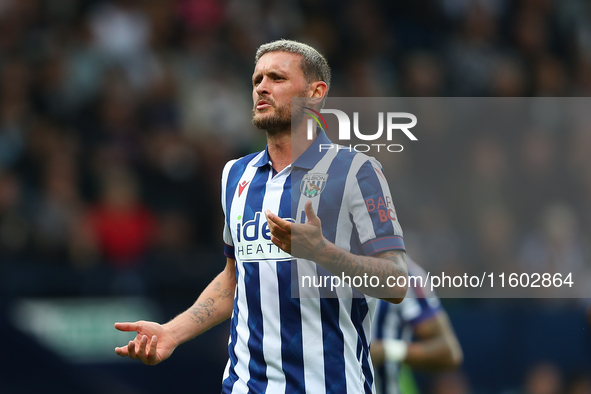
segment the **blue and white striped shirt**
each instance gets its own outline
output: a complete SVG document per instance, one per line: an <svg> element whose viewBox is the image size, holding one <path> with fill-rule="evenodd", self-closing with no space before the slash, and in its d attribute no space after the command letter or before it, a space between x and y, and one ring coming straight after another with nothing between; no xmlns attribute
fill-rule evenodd
<svg viewBox="0 0 591 394"><path fill-rule="evenodd" d="M304 205L309 198L322 223L324 237L338 246L355 254L371 255L389 249L404 249L401 229L396 217L389 189L380 164L374 159L360 153L334 149L319 151L320 144L331 144L322 130L310 147L291 165L274 175L267 150L231 161L225 166L222 177L222 204L225 216L224 238L226 255L236 260L236 288L229 343L229 359L224 376L222 393L299 393L317 394L372 393L374 382L369 350L371 323L377 307L377 299L357 294L355 299L351 290L338 289L338 298L322 297L324 289L314 288L315 297L292 297L292 285L297 286L297 278L304 272L328 274L322 267L308 261L295 260L272 243L264 212L268 209L280 217L298 222L305 222Z"/></svg>

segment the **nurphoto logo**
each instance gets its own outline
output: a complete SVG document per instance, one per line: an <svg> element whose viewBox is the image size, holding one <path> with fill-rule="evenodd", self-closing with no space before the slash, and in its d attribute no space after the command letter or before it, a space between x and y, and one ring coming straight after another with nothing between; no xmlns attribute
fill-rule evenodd
<svg viewBox="0 0 591 394"><path fill-rule="evenodd" d="M316 125L326 132L328 128L326 120L322 115L327 113L336 115L338 123L338 140L343 144L320 144L318 151L334 149L341 150L345 149L358 152L368 152L373 149L379 152L381 148L389 152L402 152L403 146L399 144L391 144L392 139L395 132L402 132L410 141L418 141L417 137L409 130L418 124L416 116L411 113L405 112L378 112L378 131L372 134L365 134L360 131L359 122L359 112L353 112L353 123L351 127L351 122L349 116L343 111L336 109L321 109L320 112L308 107L304 107L306 115L310 116L313 119L308 119L307 126L307 136L308 140L314 139L314 132ZM351 129L356 138L363 141L378 141L382 138L385 128L385 136L388 143L354 144L344 145L344 143L352 141ZM408 122L399 122L406 119Z"/></svg>

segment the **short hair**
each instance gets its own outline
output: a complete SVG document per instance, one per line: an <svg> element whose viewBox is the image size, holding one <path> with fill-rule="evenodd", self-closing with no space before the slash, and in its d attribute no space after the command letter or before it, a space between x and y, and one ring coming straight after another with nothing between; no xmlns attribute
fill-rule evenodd
<svg viewBox="0 0 591 394"><path fill-rule="evenodd" d="M255 66L261 57L265 54L273 52L286 52L300 55L302 59L301 64L301 68L308 83L315 81L324 81L327 85L327 92L330 87L331 71L327 61L321 53L314 48L306 44L297 41L282 39L261 45L257 50L255 57Z"/></svg>

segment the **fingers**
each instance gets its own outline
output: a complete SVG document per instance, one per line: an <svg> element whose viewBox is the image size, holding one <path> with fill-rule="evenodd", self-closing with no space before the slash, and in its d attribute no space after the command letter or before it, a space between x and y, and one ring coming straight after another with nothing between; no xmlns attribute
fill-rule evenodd
<svg viewBox="0 0 591 394"><path fill-rule="evenodd" d="M117 322L113 325L117 330L129 332L127 331L137 331L139 326L138 322L130 323L132 322Z"/></svg>
<svg viewBox="0 0 591 394"><path fill-rule="evenodd" d="M291 231L288 231L270 221L269 225L269 229L271 233L273 236L288 237L291 235Z"/></svg>
<svg viewBox="0 0 591 394"><path fill-rule="evenodd" d="M283 242L280 239L273 235L271 235L271 241L277 246L281 249L283 250L284 246Z"/></svg>
<svg viewBox="0 0 591 394"><path fill-rule="evenodd" d="M128 356L133 359L137 359L136 350L136 345L135 341L130 341L127 346L128 350Z"/></svg>
<svg viewBox="0 0 591 394"><path fill-rule="evenodd" d="M291 232L291 225L292 223L286 220L281 218L274 214L269 210L267 209L265 212L267 219L268 224L271 232L276 231L282 232L287 234Z"/></svg>
<svg viewBox="0 0 591 394"><path fill-rule="evenodd" d="M121 347L116 347L115 350L116 354L122 357L124 357L128 356L128 345Z"/></svg>
<svg viewBox="0 0 591 394"><path fill-rule="evenodd" d="M308 222L315 224L319 223L319 219L314 210L311 200L308 200L305 205L305 211L306 215L308 218Z"/></svg>
<svg viewBox="0 0 591 394"><path fill-rule="evenodd" d="M271 235L271 241L282 250L288 253L291 253L291 227L292 223L280 218L272 213L268 210L266 210L265 213L267 217L267 221Z"/></svg>
<svg viewBox="0 0 591 394"><path fill-rule="evenodd" d="M157 351L158 339L157 335L152 335L151 338L141 333L144 329L144 321L139 321L132 324L128 322L122 323L119 322L115 323L115 328L121 331L139 331L135 339L131 341L125 346L115 348L116 354L122 357L126 357L127 356L133 359L139 359L143 364L154 365L158 363L158 356Z"/></svg>
<svg viewBox="0 0 591 394"><path fill-rule="evenodd" d="M127 346L117 347L115 349L116 354L122 357L128 356L131 358L136 358L135 353L135 343L132 341L130 341ZM117 330L126 332L133 331L138 331L138 323L122 322L117 322L113 325Z"/></svg>
<svg viewBox="0 0 591 394"><path fill-rule="evenodd" d="M148 337L144 335L143 335L140 340L139 347L137 348L136 355L138 359L140 359L145 365L147 362L146 351L146 347L148 343Z"/></svg>
<svg viewBox="0 0 591 394"><path fill-rule="evenodd" d="M153 365L157 363L157 343L158 339L156 335L152 336L152 337L150 345L147 356L147 363L151 365Z"/></svg>
<svg viewBox="0 0 591 394"><path fill-rule="evenodd" d="M142 363L147 364L155 364L156 358L157 339L156 335L153 336L150 345L148 346L149 339L147 335L138 336L134 341L130 341L126 347L120 348L116 348L117 355L124 356L126 355L133 359L139 359ZM126 353L125 348L128 348ZM148 353L146 350L148 347Z"/></svg>

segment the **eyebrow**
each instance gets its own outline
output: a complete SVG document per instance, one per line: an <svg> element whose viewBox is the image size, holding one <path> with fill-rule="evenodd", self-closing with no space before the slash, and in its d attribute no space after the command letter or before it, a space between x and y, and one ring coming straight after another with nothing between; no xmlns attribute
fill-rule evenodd
<svg viewBox="0 0 591 394"><path fill-rule="evenodd" d="M276 69L272 69L265 72L259 71L254 73L252 77L253 82L254 81L262 75L266 74L272 77L276 77L279 76L283 77L286 76L286 73L278 70Z"/></svg>

